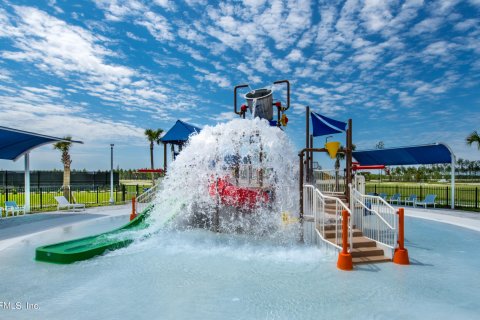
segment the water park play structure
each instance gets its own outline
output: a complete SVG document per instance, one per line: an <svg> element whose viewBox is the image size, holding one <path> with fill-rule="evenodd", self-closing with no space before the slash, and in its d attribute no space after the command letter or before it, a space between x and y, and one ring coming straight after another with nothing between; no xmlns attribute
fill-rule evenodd
<svg viewBox="0 0 480 320"><path fill-rule="evenodd" d="M408 265L408 255L403 243L403 210L396 210L379 197L364 195L363 182L360 176L353 176L354 168L352 161L352 120L346 123L315 114L312 118L308 106L306 122L306 146L296 157L293 146L282 129L288 124L287 112L290 107L290 82L281 79L269 87L248 91L244 96L246 103L238 107L237 98L239 91L250 86L241 85L234 87L234 112L240 117L226 124L194 130L187 144L173 139L165 139L164 144L175 143L184 148L171 165L161 185L156 185L133 201L131 222L116 230L95 236L39 247L36 251L36 260L57 263L69 263L91 258L107 251L124 247L138 239L146 238L166 227L178 229L204 228L217 232L249 234L258 238L275 235L282 239L288 234L303 242L328 246L339 250L338 269L351 270L354 264L390 261ZM346 167L344 176L337 170L313 171L313 153L328 153L333 160L338 152L345 153ZM309 128L311 119L314 127L313 135L318 136L346 132L346 147L341 147L338 141L327 142L324 148L314 148ZM285 104L277 97L285 93ZM323 129L318 129L318 122L323 123ZM176 123L183 128L188 128L182 123Z"/></svg>

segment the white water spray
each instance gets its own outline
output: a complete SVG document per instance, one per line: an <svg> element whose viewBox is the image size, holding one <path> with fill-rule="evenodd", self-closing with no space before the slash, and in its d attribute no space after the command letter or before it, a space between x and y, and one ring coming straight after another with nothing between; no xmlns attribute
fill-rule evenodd
<svg viewBox="0 0 480 320"><path fill-rule="evenodd" d="M211 127L207 126L199 134L192 136L186 146L169 168L168 173L162 182L163 186L155 201L155 207L151 216L150 232L167 227L172 228L207 228L231 233L240 232L265 237L278 237L278 234L285 234L286 229L296 229L298 224L286 226L282 224L281 214L287 212L293 217L298 213L298 161L293 145L283 131L278 128L269 126L268 121L257 118L250 120L238 119ZM241 206L237 203L225 203L220 196L218 181L224 181L235 188L243 188L257 191L259 196L255 203Z"/></svg>

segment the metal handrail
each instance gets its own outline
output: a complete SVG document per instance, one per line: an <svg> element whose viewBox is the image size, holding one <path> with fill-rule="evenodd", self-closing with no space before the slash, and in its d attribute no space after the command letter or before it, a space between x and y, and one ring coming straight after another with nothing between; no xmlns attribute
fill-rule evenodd
<svg viewBox="0 0 480 320"><path fill-rule="evenodd" d="M365 209L376 214L389 228L394 229L396 228L392 226L391 227L390 223L385 220L375 209L369 208L361 201L358 201L359 204ZM382 199L381 197L375 196L361 195L357 190L353 189L353 193L354 191L357 196L359 194L365 198L373 198L377 199L378 198ZM355 199L357 199L356 197Z"/></svg>
<svg viewBox="0 0 480 320"><path fill-rule="evenodd" d="M160 187L161 184L159 180L157 183L146 191L141 194L137 197L136 196L135 210L138 214L139 213L146 207L150 204Z"/></svg>
<svg viewBox="0 0 480 320"><path fill-rule="evenodd" d="M396 210L382 198L378 196L363 195L360 192L350 185L351 203L351 207L354 214L353 217L354 223L362 232L364 236L373 240L380 244L389 248L393 251L397 243L398 231L397 225Z"/></svg>
<svg viewBox="0 0 480 320"><path fill-rule="evenodd" d="M316 231L318 236L326 243L332 245L338 249L342 249L341 245L341 235L339 225L341 224L342 218L341 211L346 210L351 218L351 211L345 203L337 197L324 195L323 193L312 185L304 185L304 211L308 217L308 215L313 216ZM329 241L324 237L325 231L326 219L327 215L325 209L326 200L331 200L335 201L335 214L333 219L335 227L335 242L333 243ZM348 222L349 234L349 244L350 250L352 250L353 244L351 240L353 236L352 220L350 217ZM319 204L321 208L318 208Z"/></svg>
<svg viewBox="0 0 480 320"><path fill-rule="evenodd" d="M315 185L320 191L324 192L339 193L343 193L345 190L345 178L342 174L340 170L331 169L325 170L319 170L315 169L313 172L313 176L315 180Z"/></svg>

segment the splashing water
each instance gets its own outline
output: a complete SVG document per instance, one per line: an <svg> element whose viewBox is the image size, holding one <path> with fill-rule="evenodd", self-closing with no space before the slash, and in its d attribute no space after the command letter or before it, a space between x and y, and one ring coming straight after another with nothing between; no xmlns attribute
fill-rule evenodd
<svg viewBox="0 0 480 320"><path fill-rule="evenodd" d="M298 213L298 165L294 147L282 130L270 126L266 120L256 118L251 120L238 119L211 127L207 126L198 134L191 137L187 145L171 165L154 202L154 209L151 215L149 233L164 228L184 229L195 228L215 229L227 233L245 233L258 237L284 240L293 238L298 230L298 224L282 225L281 213L288 212L293 217ZM243 191L245 196L239 196Z"/></svg>

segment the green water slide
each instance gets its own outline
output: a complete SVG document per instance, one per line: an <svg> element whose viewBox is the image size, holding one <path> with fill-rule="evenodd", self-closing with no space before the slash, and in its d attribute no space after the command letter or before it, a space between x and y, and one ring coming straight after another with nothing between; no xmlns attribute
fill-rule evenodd
<svg viewBox="0 0 480 320"><path fill-rule="evenodd" d="M116 250L128 246L134 241L134 237L131 231L136 231L144 229L149 226L146 220L154 206L148 206L145 210L134 219L125 225L115 230L97 235L59 243L36 248L36 253L35 260L40 261L61 264L69 264L78 261L86 260L102 254L108 250Z"/></svg>

